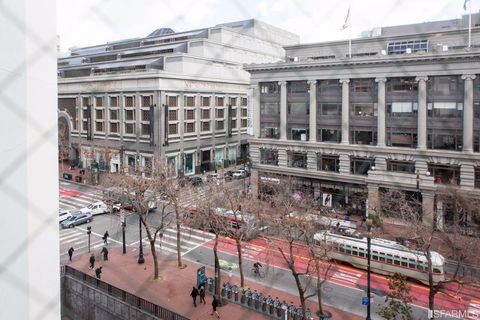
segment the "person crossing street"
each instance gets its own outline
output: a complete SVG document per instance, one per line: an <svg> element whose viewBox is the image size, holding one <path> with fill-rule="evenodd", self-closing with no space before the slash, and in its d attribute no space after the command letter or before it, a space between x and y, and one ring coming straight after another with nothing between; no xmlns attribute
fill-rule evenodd
<svg viewBox="0 0 480 320"><path fill-rule="evenodd" d="M94 268L95 260L94 254L92 253L89 259L90 264L89 269L93 269Z"/></svg>
<svg viewBox="0 0 480 320"><path fill-rule="evenodd" d="M72 247L70 247L68 251L69 259L69 261L72 261L73 251L74 253L74 248Z"/></svg>
<svg viewBox="0 0 480 320"><path fill-rule="evenodd" d="M108 246L108 238L109 236L108 231L106 231L103 236L102 239L104 240L104 244L107 244Z"/></svg>

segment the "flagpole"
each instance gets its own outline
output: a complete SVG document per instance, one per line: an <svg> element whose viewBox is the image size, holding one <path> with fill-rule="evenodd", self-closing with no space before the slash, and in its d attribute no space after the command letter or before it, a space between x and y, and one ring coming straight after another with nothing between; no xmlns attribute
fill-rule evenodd
<svg viewBox="0 0 480 320"><path fill-rule="evenodd" d="M468 36L468 48L471 48L471 7L472 1L470 0L469 3L469 19Z"/></svg>
<svg viewBox="0 0 480 320"><path fill-rule="evenodd" d="M349 31L349 39L348 43L349 51L349 56L350 60L352 58L351 45L351 30L352 26L351 19L352 14L351 13L351 7L349 4L349 19L348 23Z"/></svg>

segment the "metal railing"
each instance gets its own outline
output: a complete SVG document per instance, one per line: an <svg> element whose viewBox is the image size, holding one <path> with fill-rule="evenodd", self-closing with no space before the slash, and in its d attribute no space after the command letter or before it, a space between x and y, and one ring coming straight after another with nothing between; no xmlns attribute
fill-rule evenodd
<svg viewBox="0 0 480 320"><path fill-rule="evenodd" d="M189 319L167 309L139 297L126 291L109 284L101 280L68 266L62 266L61 271L62 275L68 275L91 285L95 287L99 290L108 294L109 295L119 299L132 306L142 310L152 315L165 320L189 320Z"/></svg>

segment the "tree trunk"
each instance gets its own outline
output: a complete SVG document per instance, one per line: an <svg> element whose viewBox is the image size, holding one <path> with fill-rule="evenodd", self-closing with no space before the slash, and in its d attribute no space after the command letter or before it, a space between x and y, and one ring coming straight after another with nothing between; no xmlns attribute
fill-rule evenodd
<svg viewBox="0 0 480 320"><path fill-rule="evenodd" d="M238 256L238 261L240 276L240 287L244 287L244 278L243 265L242 258L241 243L240 239L237 238L235 239L237 248Z"/></svg>
<svg viewBox="0 0 480 320"><path fill-rule="evenodd" d="M295 280L299 295L300 301L301 306L305 313L306 310L305 299L305 290L302 285L300 279L300 277L296 271L294 266L293 264L290 268L293 276Z"/></svg>
<svg viewBox="0 0 480 320"><path fill-rule="evenodd" d="M434 305L435 291L435 287L433 281L433 274L431 256L430 249L427 249L426 255L427 261L428 272L429 284L428 303L429 309L433 311L434 309Z"/></svg>
<svg viewBox="0 0 480 320"><path fill-rule="evenodd" d="M217 250L218 246L218 241L219 237L218 234L215 234L215 241L213 249L214 255L215 275L215 296L221 305L221 272L219 263L218 252Z"/></svg>
<svg viewBox="0 0 480 320"><path fill-rule="evenodd" d="M180 215L177 204L176 202L175 204L176 224L177 230L176 234L177 238L177 260L178 266L180 269L183 265L182 263L181 252L181 240L180 219Z"/></svg>
<svg viewBox="0 0 480 320"><path fill-rule="evenodd" d="M154 280L157 280L159 277L159 270L158 266L157 255L155 245L155 239L151 240L151 239L149 240L152 254L152 257L154 265Z"/></svg>
<svg viewBox="0 0 480 320"><path fill-rule="evenodd" d="M316 270L317 276L317 285L316 287L318 304L319 314L322 315L324 314L322 302L322 290L321 292L323 282L320 278L320 264L318 260L316 260L315 263Z"/></svg>

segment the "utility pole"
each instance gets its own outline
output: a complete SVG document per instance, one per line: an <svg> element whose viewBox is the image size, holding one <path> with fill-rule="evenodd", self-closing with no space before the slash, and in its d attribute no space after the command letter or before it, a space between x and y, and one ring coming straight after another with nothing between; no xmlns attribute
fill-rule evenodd
<svg viewBox="0 0 480 320"><path fill-rule="evenodd" d="M89 226L87 227L88 243L88 250L89 254L91 250L90 246L91 248L90 244L91 246L91 227Z"/></svg>
<svg viewBox="0 0 480 320"><path fill-rule="evenodd" d="M123 213L121 217L122 229L122 238L123 250L123 254L126 254L126 243L125 234L126 222L126 218L124 214Z"/></svg>

